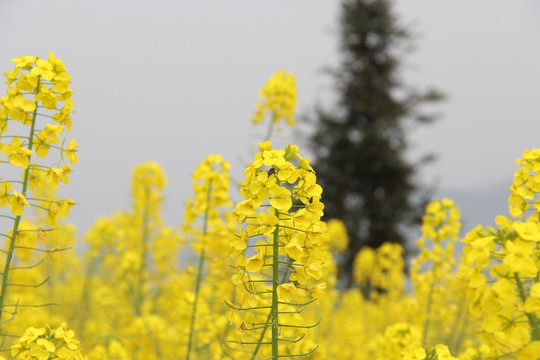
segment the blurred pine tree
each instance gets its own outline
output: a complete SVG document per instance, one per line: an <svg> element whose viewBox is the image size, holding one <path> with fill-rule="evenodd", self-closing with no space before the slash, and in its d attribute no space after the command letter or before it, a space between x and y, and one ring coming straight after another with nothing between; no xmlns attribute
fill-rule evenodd
<svg viewBox="0 0 540 360"><path fill-rule="evenodd" d="M419 105L441 100L443 96L437 90L417 91L401 84L398 77L400 59L406 52L411 42L409 31L399 23L392 11L392 2L388 0L344 0L341 5L340 24L340 37L341 65L333 71L338 93L338 106L330 111L325 109L317 108L313 120L315 130L309 141L315 155L313 165L324 191L325 219L340 218L345 222L350 238L349 248L341 263L341 277L349 287L354 256L364 245L376 248L385 242L392 242L404 245L406 239L404 227L416 222L423 211L425 200L419 201L416 195L421 185L414 182L414 176L419 164L413 164L404 159L407 147L406 124L432 122L436 117L419 111Z"/></svg>

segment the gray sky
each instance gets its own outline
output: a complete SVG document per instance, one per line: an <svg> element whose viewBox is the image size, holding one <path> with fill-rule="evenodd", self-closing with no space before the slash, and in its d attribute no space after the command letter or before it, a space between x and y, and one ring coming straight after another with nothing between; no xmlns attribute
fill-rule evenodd
<svg viewBox="0 0 540 360"><path fill-rule="evenodd" d="M250 160L265 130L250 124L258 91L274 71L284 69L296 75L299 99L298 113L306 113L317 103L332 104L332 81L321 69L337 64L338 1L286 0L260 1L70 1L66 0L30 1L0 0L0 72L12 69L10 58L26 55L46 56L50 50L64 62L73 79L75 114L72 135L81 144L79 159L69 185L62 193L80 203L69 218L84 232L98 215L106 215L130 205L130 172L136 164L150 160L159 162L165 169L169 182L166 192L165 217L171 225L181 224L185 196L192 195L190 173L207 154L222 153L232 164L231 177L241 181L243 162ZM535 0L514 1L472 0L437 1L429 0L399 0L396 11L402 22L410 25L415 37L416 51L404 59L403 78L405 82L422 88L432 84L448 94L447 101L431 109L443 115L436 124L412 131L410 159L417 159L422 153L433 152L439 159L420 173L423 183L437 186L437 195L453 195L467 218L466 226L470 227L501 212L505 213L506 188L511 184L516 167L513 162L527 148L540 147L540 40L540 4ZM299 143L286 128L279 136L281 143Z"/></svg>

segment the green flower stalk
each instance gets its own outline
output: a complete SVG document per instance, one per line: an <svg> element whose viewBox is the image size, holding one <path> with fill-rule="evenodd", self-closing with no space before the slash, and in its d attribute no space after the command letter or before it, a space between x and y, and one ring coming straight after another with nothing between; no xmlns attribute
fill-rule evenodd
<svg viewBox="0 0 540 360"><path fill-rule="evenodd" d="M272 149L271 142L259 143L260 151L245 171L246 179L240 186L240 193L246 200L239 202L233 212L235 219L232 225L239 224L235 240L231 243L236 272L232 279L237 288L238 304L226 303L230 307L229 320L240 329L236 339L229 342L251 348L251 358L271 358L304 356L312 353L316 348L305 350L300 341L306 336L306 332L318 324L304 324L300 314L305 307L314 302L325 284L319 282L323 276L324 245L327 241L326 226L320 221L324 206L320 201L322 189L316 182L316 176L307 159L301 157L296 146L288 145L285 150Z"/></svg>
<svg viewBox="0 0 540 360"><path fill-rule="evenodd" d="M65 141L59 138L72 127L71 114L73 112L72 91L69 87L71 79L62 62L51 53L47 60L31 56L25 56L11 60L17 64L12 71L5 73L8 85L7 96L0 97L0 147L9 164L16 168L22 169L21 180L0 180L0 207L8 206L9 213L1 216L14 221L9 234L4 234L8 242L1 275L0 294L0 331L5 337L4 326L7 321L11 320L17 311L17 307L25 304L7 305L8 289L13 286L36 286L40 284L10 284L10 272L14 269L17 251L22 248L18 243L23 235L21 231L22 218L27 208L32 207L47 214L46 219L50 226L56 226L59 218L65 218L74 204L70 199L58 200L53 193L61 181L67 185L71 167L66 164L62 168L32 163L32 157L46 158L52 148L61 159L68 158L72 164L77 162L76 149L79 145L73 139L64 147ZM18 130L26 128L28 132L24 135L7 133L10 126ZM39 237L41 229L24 229ZM19 186L19 190L15 190L13 186Z"/></svg>
<svg viewBox="0 0 540 360"><path fill-rule="evenodd" d="M133 297L133 309L135 317L141 319L146 330L155 353L159 359L161 356L161 349L159 343L148 322L143 306L147 302L149 265L148 257L150 244L155 235L157 230L161 225L161 204L163 197L161 193L166 183L166 179L162 169L158 164L152 162L148 162L135 167L131 184L134 202L133 209L133 220L139 227L139 237L140 243L138 247L138 260L133 273L134 278L132 283L130 284Z"/></svg>
<svg viewBox="0 0 540 360"><path fill-rule="evenodd" d="M230 165L219 155L210 155L196 168L192 176L194 184L194 198L192 202L189 198L184 216L184 222L182 229L186 236L196 239L193 243L193 248L199 255L199 260L197 268L194 296L190 319L188 341L186 353L186 359L190 359L195 343L196 337L198 308L201 287L205 274L206 260L223 256L214 250L219 248L218 244L227 238L223 233L225 223L220 208L224 210L230 208L231 204L228 193L230 184L228 172ZM202 230L195 227L194 223L202 216Z"/></svg>

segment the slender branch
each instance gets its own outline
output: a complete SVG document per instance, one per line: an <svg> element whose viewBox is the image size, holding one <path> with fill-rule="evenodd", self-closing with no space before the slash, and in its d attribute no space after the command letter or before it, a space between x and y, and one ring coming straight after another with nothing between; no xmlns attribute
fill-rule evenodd
<svg viewBox="0 0 540 360"><path fill-rule="evenodd" d="M196 316L198 301L200 291L200 287L202 282L202 276L204 268L205 256L205 248L206 247L202 246L201 253L199 259L196 284L195 291L195 297L191 314L189 337L187 351L186 356L186 360L189 360L190 358L193 341ZM212 182L210 179L209 184L207 191L206 201L206 205L203 222L203 232L202 234L203 238L207 235L208 227L208 219L210 207L211 194L212 188Z"/></svg>
<svg viewBox="0 0 540 360"><path fill-rule="evenodd" d="M5 301L10 269L14 251L16 238L17 236L21 219L21 215L18 215L15 220L12 230L12 235L10 240L2 275L2 281L0 287L0 310L3 310ZM34 132L37 114L37 107L33 112L27 149L32 151ZM29 173L29 168L25 168L24 175L21 194L26 195L28 185ZM38 75L38 81L35 93L39 92L41 77ZM3 323L2 320L3 311L0 311L0 331L1 333ZM1 348L5 340L5 336L0 345ZM29 159L32 155L28 155Z"/></svg>
<svg viewBox="0 0 540 360"><path fill-rule="evenodd" d="M540 340L540 326L536 317L535 313L526 313L529 323L531 327L531 341ZM526 301L526 296L524 288L520 278L517 272L515 272L514 275L518 289L519 295L523 303Z"/></svg>
<svg viewBox="0 0 540 360"><path fill-rule="evenodd" d="M279 337L278 319L279 315L278 310L278 300L277 289L279 285L279 230L280 226L279 221L275 228L273 236L273 264L272 295L271 321L272 327L272 360L278 360L279 356L279 349L278 345ZM279 216L278 210L276 210L274 215Z"/></svg>
<svg viewBox="0 0 540 360"><path fill-rule="evenodd" d="M6 286L19 287L31 287L36 288L41 286L47 282L50 278L50 276L49 276L40 283L36 284L26 284L10 283L6 284ZM4 304L3 306L5 306Z"/></svg>

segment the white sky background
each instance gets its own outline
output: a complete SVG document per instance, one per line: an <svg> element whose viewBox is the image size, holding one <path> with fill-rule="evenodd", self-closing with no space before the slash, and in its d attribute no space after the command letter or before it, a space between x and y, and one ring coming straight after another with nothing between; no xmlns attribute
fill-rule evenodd
<svg viewBox="0 0 540 360"><path fill-rule="evenodd" d="M296 75L299 99L298 114L305 114L317 103L332 103L332 80L322 69L338 63L338 1L287 0L259 1L71 1L67 0L37 1L0 0L0 72L12 69L10 58L26 55L46 56L50 50L64 62L73 79L75 114L72 134L81 145L71 182L62 193L80 203L68 218L84 232L99 215L107 215L130 206L130 176L132 168L143 161L158 161L163 167L169 180L164 215L170 225L180 225L185 197L192 194L191 172L208 154L221 153L232 163L231 177L242 180L243 162L250 161L266 128L255 128L250 123L258 91L275 71L284 69ZM466 226L474 226L476 221L489 221L498 213L506 213L506 188L510 186L516 167L513 162L527 148L540 147L540 4L535 0L514 1L472 0L437 1L429 0L398 0L395 12L403 23L411 25L417 50L404 59L403 80L412 86L435 86L448 95L446 102L430 108L443 116L438 122L412 132L410 159L417 159L422 153L433 152L438 156L436 162L424 168L420 175L425 184L437 186L437 195L455 197L466 218ZM279 136L281 143L299 143L292 131L285 129Z"/></svg>

